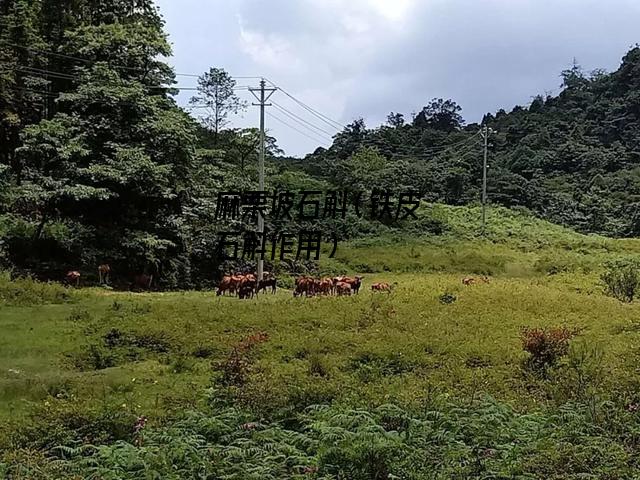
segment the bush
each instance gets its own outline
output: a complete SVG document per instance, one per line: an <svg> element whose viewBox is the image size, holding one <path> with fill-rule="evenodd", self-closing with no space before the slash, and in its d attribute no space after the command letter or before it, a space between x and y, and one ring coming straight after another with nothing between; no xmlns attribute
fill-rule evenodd
<svg viewBox="0 0 640 480"><path fill-rule="evenodd" d="M225 360L216 366L219 376L215 381L222 386L234 386L238 387L244 385L251 370L253 363L253 356L254 352L259 345L267 341L269 337L267 333L263 332L258 332L243 339L234 347Z"/></svg>
<svg viewBox="0 0 640 480"><path fill-rule="evenodd" d="M450 304L454 303L457 299L458 298L454 295L450 293L446 292L439 297L440 302L443 304Z"/></svg>
<svg viewBox="0 0 640 480"><path fill-rule="evenodd" d="M530 366L539 369L545 369L556 364L562 356L566 356L569 350L569 342L580 332L577 330L564 327L536 328L524 327L521 332L521 338L524 350L531 355L528 361Z"/></svg>
<svg viewBox="0 0 640 480"><path fill-rule="evenodd" d="M37 305L49 303L63 303L71 300L71 293L61 285L56 283L47 283L39 282L30 278L21 278L12 280L9 273L0 271L0 303L20 306Z"/></svg>
<svg viewBox="0 0 640 480"><path fill-rule="evenodd" d="M109 349L97 344L90 344L76 354L72 355L73 361L76 368L81 371L100 370L113 367L118 363L116 357Z"/></svg>
<svg viewBox="0 0 640 480"><path fill-rule="evenodd" d="M11 442L14 446L48 450L58 445L76 445L80 442L87 444L95 444L108 443L119 440L131 440L136 416L126 405L107 401L88 403L81 402L76 398L70 399L51 399L46 402L35 407L25 425L12 434Z"/></svg>
<svg viewBox="0 0 640 480"><path fill-rule="evenodd" d="M640 262L633 260L618 260L620 261L610 262L605 265L606 270L600 277L605 284L607 293L621 301L626 302L632 302L640 285Z"/></svg>
<svg viewBox="0 0 640 480"><path fill-rule="evenodd" d="M314 376L327 377L330 372L330 368L324 358L317 354L313 354L309 359L309 370L310 374Z"/></svg>

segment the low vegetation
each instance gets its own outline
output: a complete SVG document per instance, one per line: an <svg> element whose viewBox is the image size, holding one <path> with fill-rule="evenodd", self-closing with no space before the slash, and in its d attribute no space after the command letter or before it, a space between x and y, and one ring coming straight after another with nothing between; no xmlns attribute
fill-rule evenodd
<svg viewBox="0 0 640 480"><path fill-rule="evenodd" d="M606 270L601 277L605 285L608 293L618 299L625 302L632 302L635 297L640 286L640 263L636 260L620 260L613 262L609 262L606 266Z"/></svg>
<svg viewBox="0 0 640 480"><path fill-rule="evenodd" d="M605 263L626 258L638 248L634 242L579 235L516 212L494 210L487 238L479 239L471 221L478 210L433 206L430 215L440 215L452 236L424 236L396 245L396 263L366 275L361 293L350 297L294 298L290 289L244 301L210 292L124 293L95 288L78 290L24 280L2 282L0 358L0 477L39 479L84 477L132 479L146 473L163 478L385 479L390 478L628 478L637 467L637 431L640 412L636 369L639 304L611 298L601 276L609 270ZM354 270L359 262L388 263L388 239L341 246L339 258L319 265L322 272ZM496 269L496 259L472 253L473 244L492 246L507 259ZM461 278L478 273L490 275L490 282L463 285ZM391 294L370 291L373 282L397 283ZM546 257L566 267L552 272L535 267ZM438 258L436 251L448 254L434 270L426 259ZM425 267L410 274L417 257Z"/></svg>

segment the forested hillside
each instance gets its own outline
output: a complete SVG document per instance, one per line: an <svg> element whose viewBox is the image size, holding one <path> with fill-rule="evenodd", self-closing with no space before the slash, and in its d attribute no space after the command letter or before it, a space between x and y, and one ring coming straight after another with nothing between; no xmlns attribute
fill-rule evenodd
<svg viewBox="0 0 640 480"><path fill-rule="evenodd" d="M219 191L256 189L257 130L232 128L230 115L248 107L236 96L237 84L223 69L213 68L201 77L194 101L212 113L200 123L174 101L175 74L165 61L171 53L162 18L151 0L88 0L3 0L0 6L0 259L5 268L47 279L60 279L69 268L93 274L100 262L109 262L123 285L133 273L153 272L162 288L186 288L207 286L224 267L216 249L216 233L229 226L214 216ZM640 48L628 51L618 72L585 74L578 66L562 73L563 91L556 97L536 97L530 106L486 116L483 123L495 129L490 148L489 201L503 205L527 207L545 218L580 230L616 236L632 236L640 233L640 218L635 212L640 192ZM275 138L268 138L267 189L296 190L307 188L326 190L416 189L425 201L458 205L479 201L482 157L478 125L464 125L459 106L450 100L434 100L406 121L402 114L391 113L388 124L370 130L358 119L336 135L330 149L320 148L303 159L284 158ZM335 231L340 239L383 233L404 227L370 222L348 213L346 219L322 223L323 230ZM428 221L418 224L418 233L439 232L439 226Z"/></svg>
<svg viewBox="0 0 640 480"><path fill-rule="evenodd" d="M558 96L536 96L528 107L517 106L509 113L501 110L495 114L487 114L482 123L495 131L490 140L488 187L490 201L507 206L523 206L552 221L570 226L586 233L593 232L616 236L636 236L640 231L637 210L640 190L640 48L634 48L626 54L618 71L608 74L600 70L586 74L578 64L561 73L562 91ZM321 149L298 164L313 175L324 175L331 181L345 187L352 184L383 185L393 188L414 187L428 200L460 205L480 200L482 173L482 147L478 124L465 125L460 113L461 107L451 100L435 99L408 120L399 113L389 113L387 125L368 130L362 120L356 121L336 137L333 146L327 150Z"/></svg>

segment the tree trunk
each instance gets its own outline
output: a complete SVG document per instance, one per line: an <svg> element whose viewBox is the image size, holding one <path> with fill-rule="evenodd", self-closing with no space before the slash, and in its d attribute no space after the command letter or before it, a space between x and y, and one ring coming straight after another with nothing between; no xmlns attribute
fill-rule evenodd
<svg viewBox="0 0 640 480"><path fill-rule="evenodd" d="M35 241L39 240L42 234L43 229L45 225L48 220L48 216L46 212L45 212L34 234L34 236L33 240Z"/></svg>

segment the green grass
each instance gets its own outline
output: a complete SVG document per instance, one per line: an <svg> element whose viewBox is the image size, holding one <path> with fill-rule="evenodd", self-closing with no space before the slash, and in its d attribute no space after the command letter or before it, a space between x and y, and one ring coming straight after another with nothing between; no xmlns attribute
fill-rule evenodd
<svg viewBox="0 0 640 480"><path fill-rule="evenodd" d="M363 400L375 405L389 398L411 403L433 389L467 397L477 389L522 407L544 401L545 392L530 395L530 380L522 375L520 364L524 357L518 333L523 326L571 325L586 329L579 340L606 349L605 364L617 378L631 373L640 334L630 321L640 317L640 304L626 305L603 295L595 276L561 276L533 278L495 278L491 284L463 287L459 275L437 274L421 275L391 274L366 278L362 294L349 298L294 299L288 291L243 302L206 293L178 293L138 295L85 291L75 304L3 308L0 326L5 334L0 342L0 414L9 417L28 410L30 403L72 394L81 401L103 401L106 394L134 407L140 413L152 411L156 414L178 395L192 400L191 389L204 390L212 375L211 360L222 359L237 341L257 331L267 332L271 339L262 347L258 366L264 376L256 379L255 389L263 389L264 399L251 398L257 408L281 408L299 400L286 386L296 384L310 388L310 393L355 404ZM154 340L151 347L129 345L106 348L104 337L113 329L133 338L145 336ZM396 281L399 285L392 295L373 295L365 286L375 280ZM113 357L105 368L86 359L89 346L96 347L100 355ZM310 358L325 364L328 374L319 380L310 371ZM438 297L446 291L458 296L452 305L442 305ZM188 370L175 372L174 361L188 359ZM390 367L396 375L386 374L387 363ZM153 343L162 343L160 350Z"/></svg>
<svg viewBox="0 0 640 480"><path fill-rule="evenodd" d="M339 408L374 408L391 402L415 413L446 398L470 406L487 395L523 414L560 407L568 402L588 402L609 398L622 408L639 400L637 363L640 358L640 303L625 304L605 295L598 279L603 260L639 253L640 242L580 235L517 212L492 210L487 238L478 238L476 231L478 209L435 206L430 215L441 218L447 226L446 235L361 241L340 247L338 258L323 265L328 270L369 271L361 295L343 298L294 298L287 290L248 301L202 292L135 294L92 289L76 290L24 281L15 283L2 276L0 287L0 438L5 438L4 447L18 453L23 446L48 447L73 440L75 432L93 430L105 433L92 441L109 443L121 437L136 416L147 415L152 425L162 426L186 410L202 410L208 402L231 402L251 416L266 419L286 419L313 404L332 404ZM521 327L578 326L582 332L573 342L571 355L544 376L526 370L520 336ZM219 378L239 341L260 331L269 337L252 352L244 381L237 385L221 385ZM462 286L461 275L485 272L494 275L490 284ZM398 282L393 294L373 294L368 287L374 281ZM439 301L445 292L458 298L449 305Z"/></svg>
<svg viewBox="0 0 640 480"><path fill-rule="evenodd" d="M486 232L482 235L480 220L482 210L478 207L454 207L436 204L424 206L420 211L421 215L441 222L445 229L443 235L409 235L400 232L394 236L363 239L339 246L335 261L352 270L374 273L387 272L447 272L500 274L515 277L524 277L552 273L589 273L599 270L604 261L616 258L640 255L640 239L612 239L595 235L582 235L571 230L536 218L524 211L515 211L500 207L492 207L488 211Z"/></svg>

